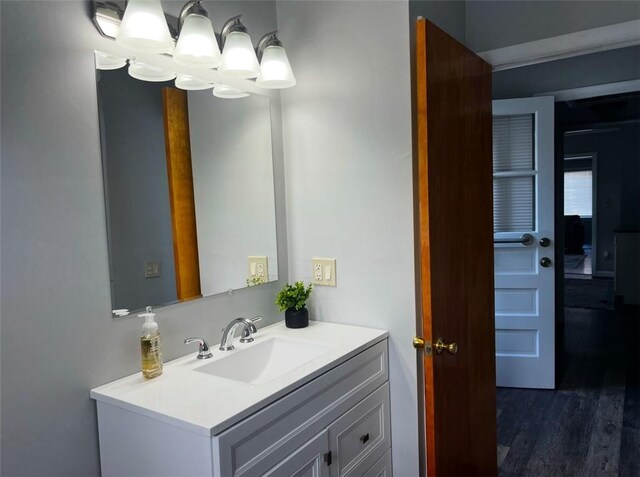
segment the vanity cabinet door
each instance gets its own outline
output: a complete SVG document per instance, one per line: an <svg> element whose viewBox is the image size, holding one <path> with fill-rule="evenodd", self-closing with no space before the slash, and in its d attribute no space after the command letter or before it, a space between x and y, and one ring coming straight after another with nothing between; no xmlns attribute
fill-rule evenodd
<svg viewBox="0 0 640 477"><path fill-rule="evenodd" d="M332 477L360 477L380 459L390 447L391 443L390 432L389 385L387 382L329 426L330 449L334 457L331 472Z"/></svg>
<svg viewBox="0 0 640 477"><path fill-rule="evenodd" d="M329 451L328 431L324 430L314 438L288 456L279 464L265 473L264 477L329 477L329 467L325 461L325 457Z"/></svg>

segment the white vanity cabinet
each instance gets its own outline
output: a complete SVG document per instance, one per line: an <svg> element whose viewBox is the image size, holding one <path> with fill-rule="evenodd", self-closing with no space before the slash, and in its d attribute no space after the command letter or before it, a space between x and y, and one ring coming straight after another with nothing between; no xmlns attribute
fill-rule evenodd
<svg viewBox="0 0 640 477"><path fill-rule="evenodd" d="M284 477L288 476L371 477L391 476L391 452L388 367L388 348L386 333L382 338L328 369L227 427L221 430L213 428L208 435L175 419L159 419L152 413L136 412L114 401L97 399L102 471L103 477L177 476L261 476ZM196 388L185 392L198 392Z"/></svg>

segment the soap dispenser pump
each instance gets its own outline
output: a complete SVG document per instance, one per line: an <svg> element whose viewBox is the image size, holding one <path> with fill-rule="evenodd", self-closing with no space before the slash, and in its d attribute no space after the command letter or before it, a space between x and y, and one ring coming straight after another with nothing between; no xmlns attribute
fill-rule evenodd
<svg viewBox="0 0 640 477"><path fill-rule="evenodd" d="M152 312L152 306L146 306L146 312L137 316L145 319L142 329L141 340L142 374L145 379L151 379L161 375L163 370L163 365L160 335L158 329L158 325L155 321L155 313Z"/></svg>

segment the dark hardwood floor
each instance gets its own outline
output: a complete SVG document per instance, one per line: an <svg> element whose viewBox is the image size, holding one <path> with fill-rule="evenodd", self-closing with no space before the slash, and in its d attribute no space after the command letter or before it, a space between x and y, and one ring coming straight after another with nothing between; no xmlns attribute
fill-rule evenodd
<svg viewBox="0 0 640 477"><path fill-rule="evenodd" d="M537 390L497 388L498 451L501 476L640 476L640 453L639 330L640 317L637 311L618 312L592 309L566 308L565 334L561 365L561 378L558 390Z"/></svg>

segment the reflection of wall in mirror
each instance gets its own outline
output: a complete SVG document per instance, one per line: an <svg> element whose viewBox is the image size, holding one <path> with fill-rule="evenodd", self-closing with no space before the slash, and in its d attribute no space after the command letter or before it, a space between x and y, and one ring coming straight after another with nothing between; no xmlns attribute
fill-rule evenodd
<svg viewBox="0 0 640 477"><path fill-rule="evenodd" d="M131 79L124 68L119 70L99 72L98 90L103 152L107 201L107 209L113 308L139 309L151 304L164 304L176 301L176 291L165 150L162 97L160 91L171 83L151 83ZM145 264L148 260L160 262L160 276L155 278L145 278Z"/></svg>
<svg viewBox="0 0 640 477"><path fill-rule="evenodd" d="M268 256L269 280L277 280L277 255L275 235L275 212L269 98L254 95L239 99L222 99L213 97L210 91L189 91L189 116L196 211L201 284L203 296L246 286L247 272L247 257L253 255Z"/></svg>

